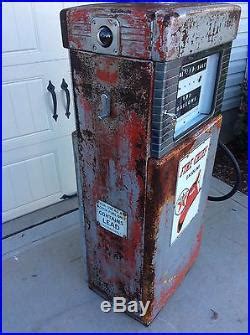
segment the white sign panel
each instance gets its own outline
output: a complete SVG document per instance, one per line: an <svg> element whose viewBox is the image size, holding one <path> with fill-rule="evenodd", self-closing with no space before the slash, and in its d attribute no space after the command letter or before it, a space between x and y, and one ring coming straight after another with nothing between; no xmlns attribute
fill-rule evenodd
<svg viewBox="0 0 250 335"><path fill-rule="evenodd" d="M98 201L96 205L96 216L97 220L102 227L111 232L119 236L123 237L127 237L127 213L108 204L102 201Z"/></svg>
<svg viewBox="0 0 250 335"><path fill-rule="evenodd" d="M179 135L201 120L207 117L211 113L218 68L219 54L217 53L216 53L183 66L180 71L176 105L176 112L178 116L175 131L175 137Z"/></svg>
<svg viewBox="0 0 250 335"><path fill-rule="evenodd" d="M173 243L188 225L197 213L199 209L199 205L201 192L205 170L210 142L210 137L208 139L191 152L184 158L179 162L177 182L176 189L175 210L172 228L171 240L171 244Z"/></svg>

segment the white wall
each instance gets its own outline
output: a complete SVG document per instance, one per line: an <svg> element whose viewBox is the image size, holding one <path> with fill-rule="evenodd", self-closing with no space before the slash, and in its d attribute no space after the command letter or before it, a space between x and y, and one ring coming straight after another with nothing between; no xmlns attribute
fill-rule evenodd
<svg viewBox="0 0 250 335"><path fill-rule="evenodd" d="M238 113L241 100L241 85L246 75L247 64L248 56L248 2L232 2L235 4L240 5L242 10L239 28L237 36L233 43L226 86L222 108L223 117L223 121L221 134L221 138L224 143L227 143L234 139L234 126L236 121L238 117Z"/></svg>
<svg viewBox="0 0 250 335"><path fill-rule="evenodd" d="M238 33L236 40L234 40L231 55L226 86L223 103L222 110L225 114L229 110L240 106L241 87L240 86L244 77L246 69L247 64L248 52L248 2L235 2L234 4L240 5L242 9L241 17L240 22Z"/></svg>

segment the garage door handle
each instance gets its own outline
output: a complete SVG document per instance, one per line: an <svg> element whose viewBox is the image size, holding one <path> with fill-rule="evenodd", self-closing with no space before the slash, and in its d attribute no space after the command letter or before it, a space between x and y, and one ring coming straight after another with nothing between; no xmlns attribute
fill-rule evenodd
<svg viewBox="0 0 250 335"><path fill-rule="evenodd" d="M51 83L53 82L49 81L49 85L47 86L47 90L51 93L53 104L53 113L52 117L53 117L56 122L58 117L57 110L57 100L55 90L55 86Z"/></svg>
<svg viewBox="0 0 250 335"><path fill-rule="evenodd" d="M71 114L69 110L70 110L70 93L68 89L68 85L65 80L64 78L63 78L61 86L61 89L65 91L66 97L66 112L65 114L68 119L69 119L70 114Z"/></svg>

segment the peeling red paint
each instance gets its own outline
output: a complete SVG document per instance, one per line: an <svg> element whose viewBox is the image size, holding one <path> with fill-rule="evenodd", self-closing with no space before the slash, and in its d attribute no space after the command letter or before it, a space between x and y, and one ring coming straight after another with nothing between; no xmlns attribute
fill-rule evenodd
<svg viewBox="0 0 250 335"><path fill-rule="evenodd" d="M151 106L153 67L151 63L104 56L72 53L71 60L75 89L78 99L78 112L79 116L78 125L81 140L79 144L81 173L83 174L83 192L85 216L85 221L89 222L89 228L86 232L86 236L88 248L88 263L90 286L101 291L109 297L114 295L121 296L125 294L132 299L140 295L140 284L141 264L142 260L139 256L142 252L145 191L146 179L146 164L150 134L149 121L149 110ZM122 238L104 229L96 222L95 205L98 200L104 201L115 207L128 212L129 221L128 238ZM111 116L106 120L101 120L97 117L101 107L100 94L107 91L111 98ZM111 72L117 80L110 80L110 76L96 76L96 68L101 68Z"/></svg>
<svg viewBox="0 0 250 335"><path fill-rule="evenodd" d="M117 78L117 73L113 73L107 70L108 69L104 70L96 69L96 74L98 78L102 81L106 82L107 83L112 83L116 82Z"/></svg>
<svg viewBox="0 0 250 335"><path fill-rule="evenodd" d="M137 314L131 315L147 325L152 321L181 282L197 257L201 241L201 211L197 214L198 218L192 221L189 232L182 235L184 239L179 238L179 248L170 245L171 227L173 221L178 167L181 159L210 136L212 146L209 165L206 169L207 177L211 175L213 158L221 124L221 116L216 116L208 120L194 131L176 143L171 137L173 149L160 159L150 158L151 122L155 61L164 62L186 56L202 50L205 44L213 51L215 46L223 42L224 35L235 36L239 18L239 10L237 6L214 5L213 7L203 4L196 7L189 4L134 4L112 4L94 5L65 10L61 14L64 46L71 49L70 53L75 100L78 144L78 157L84 215L89 286L107 299L111 299L115 296L124 296L128 300L142 300L145 304L149 299L151 303L146 315L142 318ZM120 48L116 56L93 53L91 30L91 19L97 17L107 16L118 20L120 27ZM128 218L128 227L127 236L121 237L101 227L96 218L96 205L99 200L125 212ZM110 97L110 115L103 119L98 118L103 108L100 96L104 93ZM172 71L170 77L178 78L179 59ZM202 194L204 203L207 196L204 190ZM184 248L179 259L176 255ZM208 16L208 8L213 8L212 12ZM172 263L173 254L176 262Z"/></svg>
<svg viewBox="0 0 250 335"><path fill-rule="evenodd" d="M119 21L121 30L120 49L118 55L143 59L151 59L161 61L173 59L191 54L220 45L229 41L229 35L235 37L237 32L240 15L240 7L235 5L221 4L208 5L205 3L200 3L192 6L188 3L166 4L135 4L124 3L120 4L108 4L83 6L70 9L66 9L62 11L61 17L68 29L63 29L63 38L65 47L93 52L93 45L91 42L91 19L94 17L110 17L115 18ZM127 30L134 31L130 39L130 34Z"/></svg>
<svg viewBox="0 0 250 335"><path fill-rule="evenodd" d="M96 63L95 71L96 73L97 78L104 82L108 83L109 84L114 84L117 82L118 78L118 70L114 65L113 59L111 58L106 58L100 63Z"/></svg>
<svg viewBox="0 0 250 335"><path fill-rule="evenodd" d="M88 22L89 17L89 13L83 10L78 10L80 9L76 8L66 12L68 12L68 22L72 23L70 24L79 23L83 23L87 24Z"/></svg>
<svg viewBox="0 0 250 335"><path fill-rule="evenodd" d="M178 166L181 159L187 155L191 150L197 146L201 138L206 138L209 136L218 136L218 130L221 125L222 116L218 116L198 128L199 129L191 135L187 136L176 148L172 149L168 155L160 159L156 159L150 158L148 162L147 173L147 197L145 209L145 228L144 232L145 240L144 264L143 271L143 300L145 304L148 300L152 302L143 320L148 325L157 314L162 304L160 301L173 292L176 286L169 287L163 284L162 298L157 297L155 291L162 286L162 280L157 273L155 266L156 258L159 253L157 242L160 233L160 223L163 217L165 217L165 226L172 226L173 216L169 221L163 209L167 206L173 208L175 199ZM181 269L178 270L177 278L181 278L182 269L184 273L188 263L182 261L181 257L180 262ZM193 237L186 247L186 255L192 254L191 248L193 241ZM169 248L167 239L165 248ZM160 246L161 250L164 247Z"/></svg>
<svg viewBox="0 0 250 335"><path fill-rule="evenodd" d="M162 294L159 301L157 301L155 307L154 305L154 309L159 310L166 304L168 300L174 293L185 277L197 258L198 257L202 239L202 235L204 227L203 224L197 236L195 244L184 267L181 269L179 271L174 277L170 286L167 290L167 291Z"/></svg>

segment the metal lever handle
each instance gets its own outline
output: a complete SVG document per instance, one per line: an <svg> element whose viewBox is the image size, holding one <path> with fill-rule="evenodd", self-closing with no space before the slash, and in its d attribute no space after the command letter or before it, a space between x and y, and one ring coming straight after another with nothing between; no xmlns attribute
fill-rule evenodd
<svg viewBox="0 0 250 335"><path fill-rule="evenodd" d="M58 117L57 110L57 102L55 90L55 86L53 85L51 81L49 81L49 85L47 86L47 90L51 93L53 104L53 113L52 117L53 117L56 122Z"/></svg>
<svg viewBox="0 0 250 335"><path fill-rule="evenodd" d="M66 108L66 112L65 114L68 119L69 119L70 114L71 114L69 110L70 110L70 93L68 89L68 85L65 80L64 78L63 78L61 86L61 89L65 91L66 95L66 99L67 103Z"/></svg>

